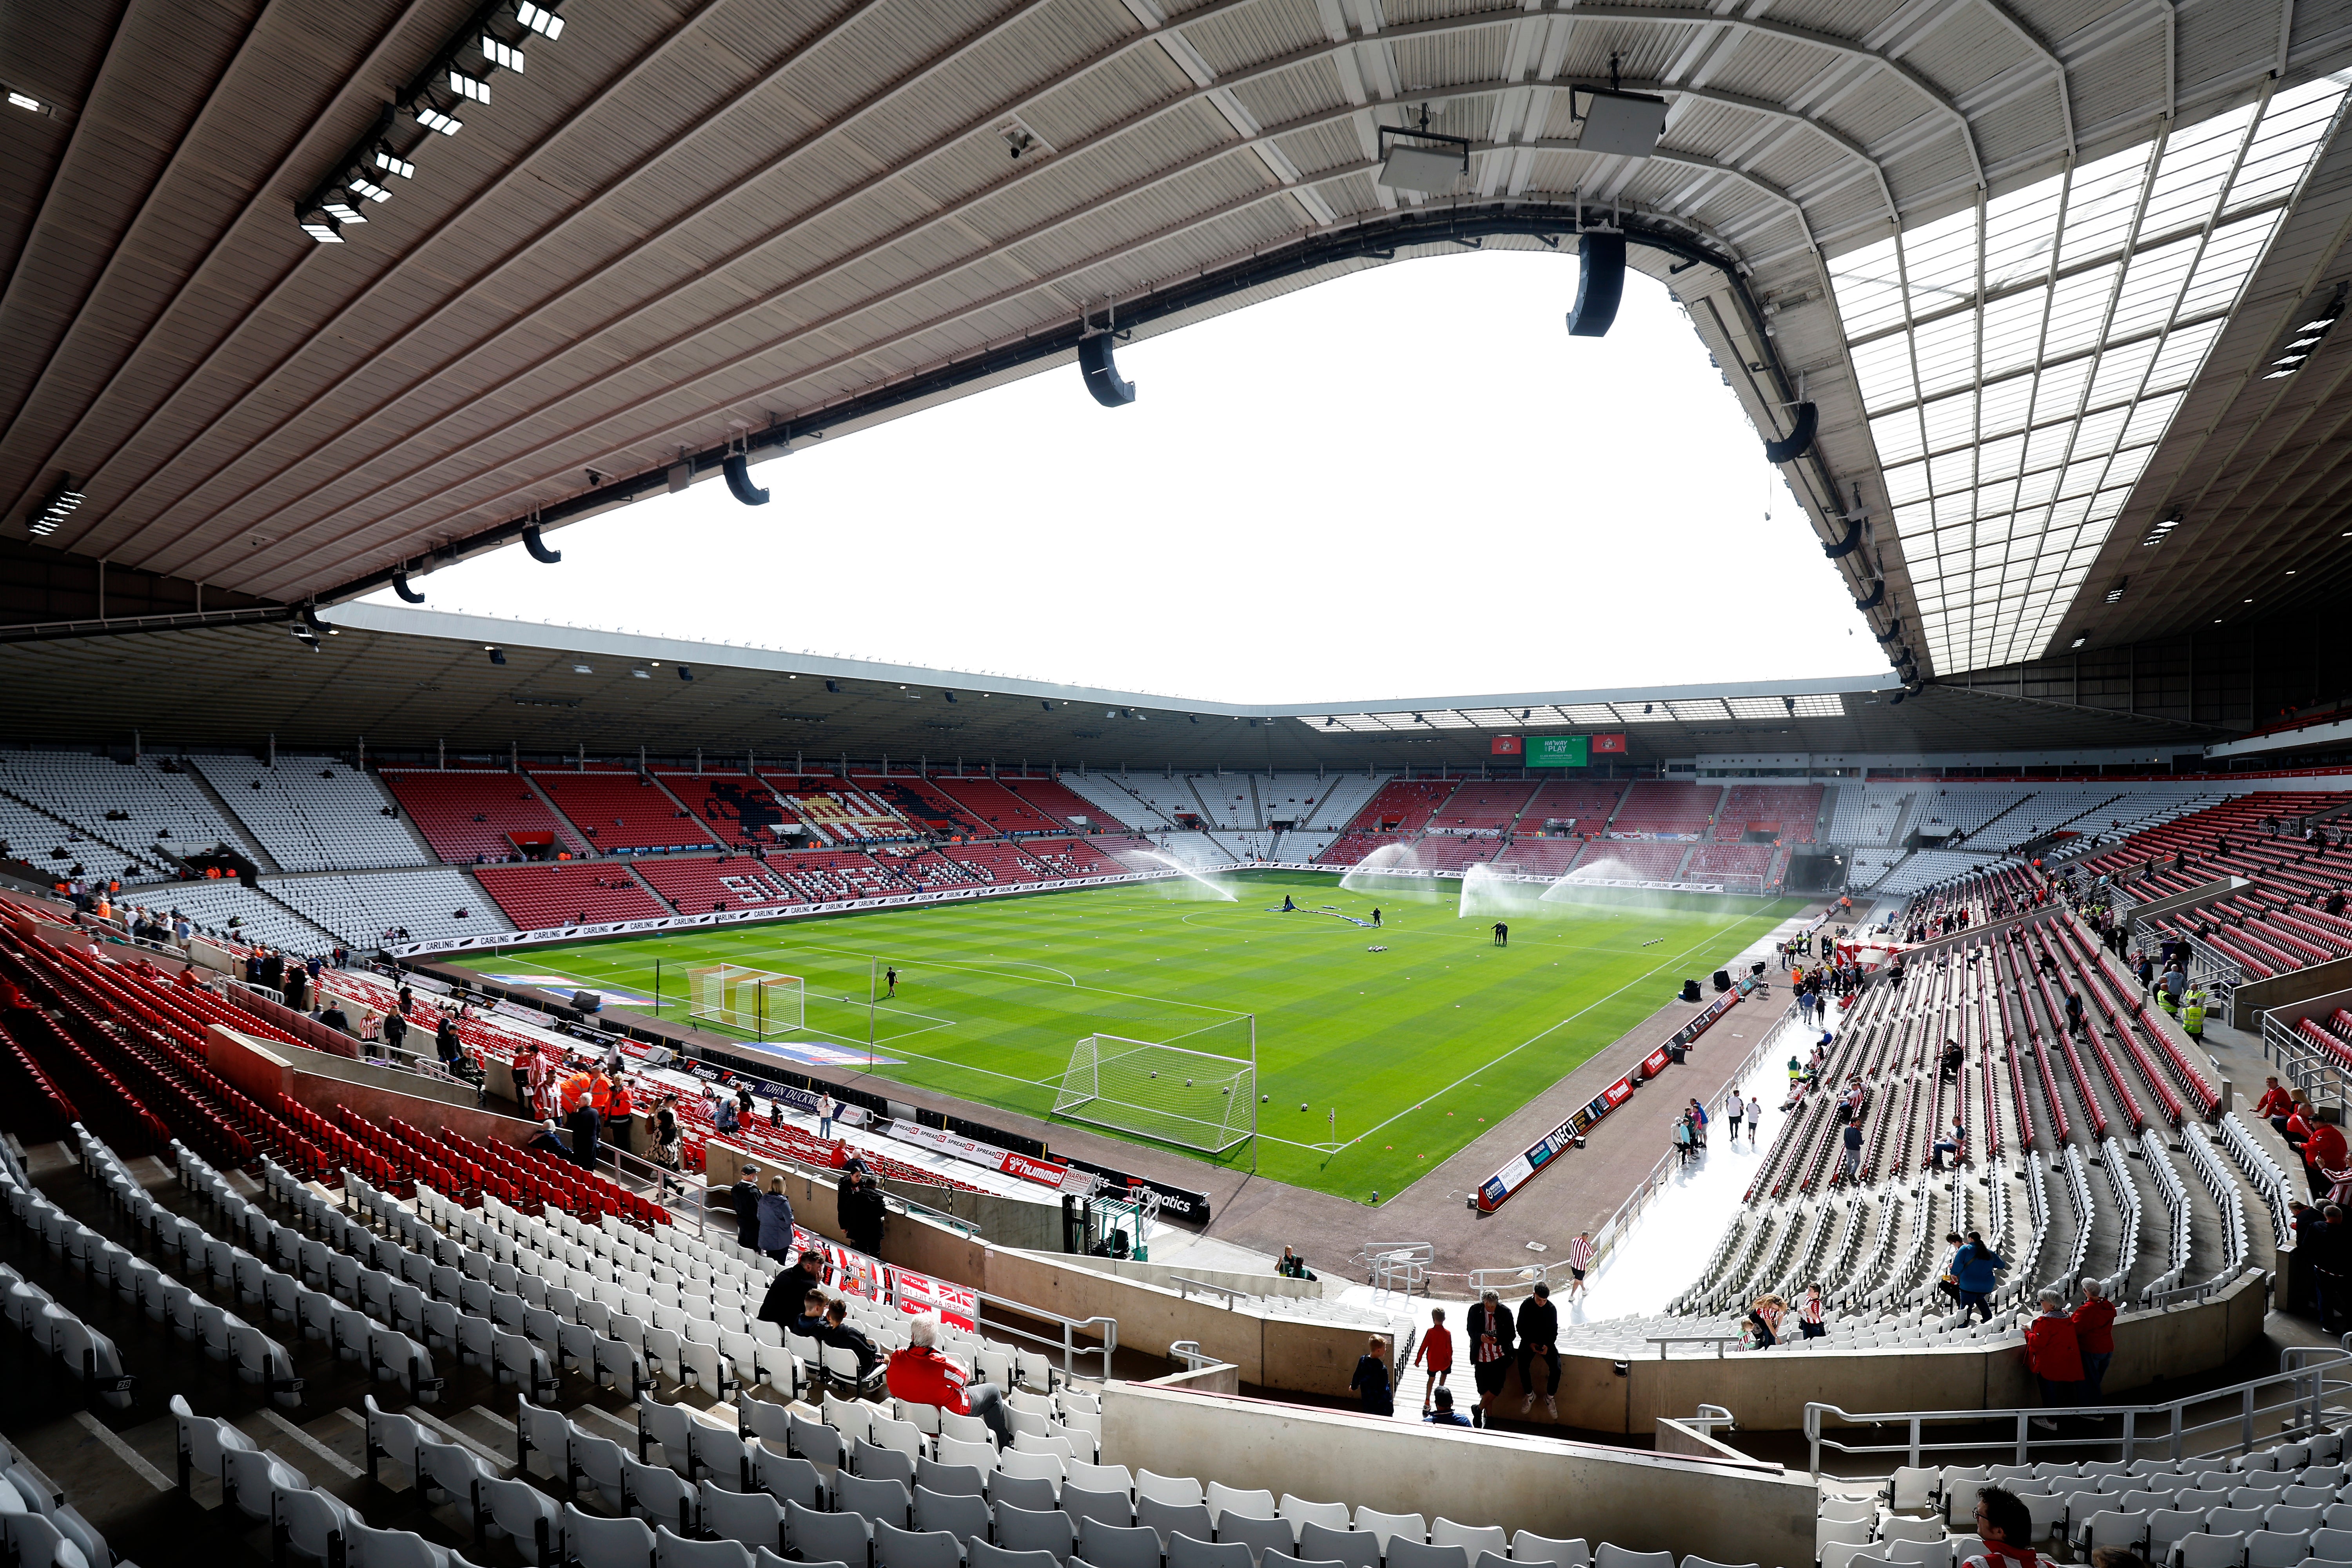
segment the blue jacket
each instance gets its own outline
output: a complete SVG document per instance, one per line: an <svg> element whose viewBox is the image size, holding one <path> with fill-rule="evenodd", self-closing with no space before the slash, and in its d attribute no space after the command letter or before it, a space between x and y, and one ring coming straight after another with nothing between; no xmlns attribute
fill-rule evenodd
<svg viewBox="0 0 2352 1568"><path fill-rule="evenodd" d="M1974 1246L1964 1246L1954 1254L1949 1268L1959 1290L1970 1293L1990 1293L1998 1288L1996 1270L2008 1268L2007 1261L1989 1249L1979 1252Z"/></svg>

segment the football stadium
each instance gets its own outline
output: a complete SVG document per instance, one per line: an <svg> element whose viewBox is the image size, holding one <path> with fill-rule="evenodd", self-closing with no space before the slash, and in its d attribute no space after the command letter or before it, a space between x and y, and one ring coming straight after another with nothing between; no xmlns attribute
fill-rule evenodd
<svg viewBox="0 0 2352 1568"><path fill-rule="evenodd" d="M187 6L0 0L0 1526L8 1568L2352 1568L2352 664L2327 607L2352 608L2352 0L213 0Z"/></svg>

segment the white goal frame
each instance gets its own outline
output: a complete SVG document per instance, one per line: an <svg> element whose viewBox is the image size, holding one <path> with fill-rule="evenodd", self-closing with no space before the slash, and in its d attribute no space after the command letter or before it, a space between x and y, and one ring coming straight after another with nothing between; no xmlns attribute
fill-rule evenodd
<svg viewBox="0 0 2352 1568"><path fill-rule="evenodd" d="M803 977L729 963L696 967L688 972L688 1020L712 1021L758 1040L805 1029L805 985Z"/></svg>
<svg viewBox="0 0 2352 1568"><path fill-rule="evenodd" d="M1098 1033L1077 1040L1055 1095L1052 1114L1218 1155L1257 1135L1257 1110L1255 1018L1249 1015L1250 1055L1245 1058Z"/></svg>

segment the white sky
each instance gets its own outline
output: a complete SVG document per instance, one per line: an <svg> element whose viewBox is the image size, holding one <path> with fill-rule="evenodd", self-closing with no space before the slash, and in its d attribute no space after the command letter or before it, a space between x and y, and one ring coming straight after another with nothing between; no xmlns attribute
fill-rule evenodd
<svg viewBox="0 0 2352 1568"><path fill-rule="evenodd" d="M1702 344L1658 283L1629 271L1623 305L1607 339L1570 339L1563 327L1578 274L1568 258L1496 250L1381 267L1118 350L1139 401L1117 411L1095 405L1072 365L755 467L772 503L745 509L716 480L551 532L564 562L543 567L515 547L422 580L431 607L1240 702L1293 702L1877 674L1884 658Z"/></svg>

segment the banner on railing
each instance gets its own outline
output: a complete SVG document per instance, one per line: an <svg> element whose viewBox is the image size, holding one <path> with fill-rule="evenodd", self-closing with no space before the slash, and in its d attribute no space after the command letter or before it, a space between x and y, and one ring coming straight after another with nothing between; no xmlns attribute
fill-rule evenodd
<svg viewBox="0 0 2352 1568"><path fill-rule="evenodd" d="M1611 1084L1533 1145L1489 1176L1480 1186L1476 1201L1481 1212L1492 1213L1517 1193L1537 1173L1632 1096L1637 1082L1654 1077L1671 1063L1671 1047L1689 1045L1740 1000L1740 993L1732 990L1717 997L1684 1026L1668 1043L1656 1048L1633 1071Z"/></svg>
<svg viewBox="0 0 2352 1568"><path fill-rule="evenodd" d="M1042 1185L1059 1188L1066 1170L1059 1164L1013 1152L973 1138L902 1119L892 1121L887 1134L896 1140L945 1152L957 1159Z"/></svg>

